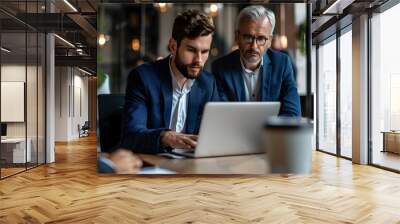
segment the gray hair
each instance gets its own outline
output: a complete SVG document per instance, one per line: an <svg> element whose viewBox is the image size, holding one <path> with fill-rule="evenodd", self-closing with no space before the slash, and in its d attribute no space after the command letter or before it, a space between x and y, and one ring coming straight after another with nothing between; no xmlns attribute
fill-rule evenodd
<svg viewBox="0 0 400 224"><path fill-rule="evenodd" d="M270 23L272 28L271 31L271 36L273 33L276 21L275 19L275 15L273 11L264 7L265 6L257 5L252 5L247 7L246 7L240 11L236 21L236 30L239 30L239 26L241 21L244 19L249 19L253 21L258 20L258 19L263 17L267 17Z"/></svg>

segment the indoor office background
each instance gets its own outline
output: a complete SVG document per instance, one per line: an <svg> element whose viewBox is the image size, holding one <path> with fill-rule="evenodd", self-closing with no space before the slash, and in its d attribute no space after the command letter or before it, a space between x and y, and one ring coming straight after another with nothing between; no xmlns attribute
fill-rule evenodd
<svg viewBox="0 0 400 224"><path fill-rule="evenodd" d="M197 222L224 223L278 222L286 223L399 223L400 217L400 146L399 116L400 66L397 55L400 50L400 32L397 27L400 20L400 0L265 0L286 22L299 20L297 9L306 2L306 14L307 76L297 79L300 91L315 95L313 102L316 150L312 152L312 171L309 175L236 176L229 178L222 176L191 175L180 178L159 176L152 178L132 176L113 177L98 175L96 169L97 145L96 133L97 73L99 78L99 93L124 93L126 73L138 64L167 54L165 41L158 38L161 29L170 32L170 27L159 27L165 23L170 23L177 10L184 7L180 4L148 4L144 7L131 8L140 16L136 17L116 0L0 0L0 116L2 141L0 145L0 223L22 223L31 222L58 223L105 222L150 223L154 222L177 223ZM228 15L233 22L238 9L196 4L199 9L219 12L214 18L221 29L218 34L231 42L216 43L218 55L231 49L233 29L220 21ZM299 70L302 64L296 49L302 49L297 40L301 22L294 25L278 23L276 35L286 35L288 46ZM88 119L93 132L87 137L79 138L77 124ZM195 196L196 201L188 201L186 197L175 197L178 194ZM2 140L15 139L10 145ZM16 150L15 159L9 152ZM291 3L286 6L279 6L282 2ZM236 169L243 167L235 163ZM135 3L148 1L134 0ZM294 1L302 4L291 5ZM262 1L245 1L257 3Z"/></svg>
<svg viewBox="0 0 400 224"><path fill-rule="evenodd" d="M369 3L355 2L348 6L348 10L338 16L324 15L324 11L334 1L312 1L313 24L317 24L318 20L333 16L340 25L333 23L312 29L313 41L312 59L313 73L311 85L307 85L306 57L303 51L302 33L306 4L268 4L276 13L278 21L275 32L276 36L286 36L289 51L297 66L297 80L301 96L317 89L317 96L314 102L316 131L316 144L318 150L353 160L354 151L353 140L354 129L353 122L359 115L353 116L354 81L359 81L354 74L354 58L358 53L352 50L362 48L354 45L360 37L360 31L354 32L353 20L348 18L350 14L364 13L369 14L369 31L364 34L370 41L364 48L369 54L368 71L369 82L361 84L367 89L368 105L368 118L365 123L369 138L364 140L368 147L368 163L400 171L398 148L395 143L398 135L395 131L400 129L399 124L400 111L398 102L400 69L394 52L398 52L400 46L396 41L400 35L395 26L400 14L400 6L394 1L381 1L372 7ZM20 172L43 162L45 114L44 110L45 78L45 31L23 22L29 19L32 24L40 17L31 17L26 13L40 14L50 9L44 6L47 1L12 1L2 0L0 4L0 45L1 87L2 135L19 140L15 143L5 143L0 145L1 177ZM135 66L147 60L154 60L168 54L166 44L174 16L186 7L195 7L213 15L217 30L213 45L216 56L210 55L209 63L218 56L230 51L233 43L233 23L236 13L245 5L231 4L196 4L165 4L127 5L103 3L98 8L99 53L97 57L98 61L99 93L124 93L126 75ZM61 92L56 94L57 116L62 117L82 115L79 119L73 117L59 121L65 124L62 133L58 122L56 130L59 141L75 139L78 133L76 126L86 120L95 120L95 100L86 100L85 89L88 82L87 92L95 92L96 77L86 76L77 66L68 66L64 63L56 66L55 71L61 76L56 76L56 90ZM23 102L22 110L16 111L15 116L22 113L23 119L5 121L5 90L22 83L23 88L12 95L19 96L17 102ZM57 37L55 39L56 57L70 56L73 48ZM9 151L12 144L22 146L23 150L16 160L23 163L13 163ZM72 32L58 32L58 34L76 44L79 34ZM54 13L65 13L68 6L55 0ZM9 14L4 8L16 8L16 13ZM66 28L65 24L56 22L59 26L58 31ZM93 106L86 109L86 102L91 102ZM232 26L225 25L224 20L230 21ZM162 38L159 33L169 33ZM97 122L91 122L93 128Z"/></svg>
<svg viewBox="0 0 400 224"><path fill-rule="evenodd" d="M1 73L1 132L2 138L0 148L0 177L4 178L54 160L54 144L78 139L89 132L93 132L96 128L96 86L97 80L95 76L96 64L95 58L96 52L96 33L91 37L85 36L86 32L73 20L86 22L86 27L96 30L96 11L95 2L86 1L75 6L86 16L84 17L62 1L38 0L1 0L0 5L0 37L1 55L0 59ZM45 128L54 127L50 133Z"/></svg>
<svg viewBox="0 0 400 224"><path fill-rule="evenodd" d="M1 135L2 137L0 147L0 177L3 178L26 170L37 166L45 162L45 71L45 38L44 33L37 29L22 22L23 17L32 14L36 14L43 10L40 7L42 1L29 2L25 1L20 1L15 6L27 13L17 14L16 18L3 9L0 12L0 40L1 54L0 58L1 104L0 108L1 112ZM1 1L0 6L7 4L7 1Z"/></svg>
<svg viewBox="0 0 400 224"><path fill-rule="evenodd" d="M367 136L363 141L367 142L368 156L368 164L395 171L400 171L400 147L399 143L400 129L400 102L398 98L400 94L400 66L396 56L400 49L398 41L400 37L400 31L395 28L400 20L400 5L393 1L388 1L384 4L375 6L373 10L368 10L368 4L361 13L367 13L370 17L364 19L366 29L360 32L360 24L356 23L357 28L355 32L353 23L349 17L349 13L345 13L338 17L337 26L333 28L327 28L323 31L313 33L313 71L316 75L317 85L317 114L316 118L317 128L317 149L343 158L352 159L353 153L352 142L360 140L351 136L354 131L352 126L353 114L357 120L361 115L353 111L353 100L359 88L353 90L353 82L359 83L358 87L366 89L365 96L366 113L365 128ZM359 65L357 58L361 54L358 49L363 48L367 59L365 64L368 76L363 78L355 76L353 65ZM354 4L353 8L363 8L362 2L358 6ZM360 44L360 37L365 39L365 45ZM352 49L357 49L357 52L352 52ZM355 127L356 131L360 127Z"/></svg>
<svg viewBox="0 0 400 224"><path fill-rule="evenodd" d="M178 14L186 9L196 9L204 12L212 16L216 28L209 57L205 69L210 71L211 62L235 49L234 37L235 25L235 20L239 12L246 4L225 4L220 3L194 4L170 3L139 4L101 3L98 7L98 29L99 33L98 42L98 94L119 93L124 93L125 89L127 76L134 67L144 62L158 59L169 54L167 47L171 32L174 19ZM299 3L295 4L269 4L265 5L275 12L277 21L274 32L275 42L274 48L290 55L295 65L296 71L296 78L299 92L303 99L307 95L313 95L311 84L307 88L306 23L306 4ZM312 117L312 107L307 115L303 104L303 114Z"/></svg>

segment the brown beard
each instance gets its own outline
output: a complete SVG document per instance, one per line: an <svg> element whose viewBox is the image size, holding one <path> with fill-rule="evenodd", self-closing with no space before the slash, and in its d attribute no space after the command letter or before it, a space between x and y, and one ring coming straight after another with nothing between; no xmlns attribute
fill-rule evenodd
<svg viewBox="0 0 400 224"><path fill-rule="evenodd" d="M195 64L195 63L187 65L188 64L183 64L181 60L180 59L179 55L177 54L175 58L175 64L180 73L186 78L189 79L194 79L198 78L203 68L203 67L198 64ZM199 67L200 69L198 74L189 74L189 67Z"/></svg>

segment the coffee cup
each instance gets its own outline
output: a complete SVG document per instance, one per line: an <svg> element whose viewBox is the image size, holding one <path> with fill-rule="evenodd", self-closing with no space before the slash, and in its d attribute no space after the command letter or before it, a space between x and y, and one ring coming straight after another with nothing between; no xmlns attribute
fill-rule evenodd
<svg viewBox="0 0 400 224"><path fill-rule="evenodd" d="M272 173L287 173L304 174L311 173L312 161L312 143L313 125L312 121L306 118L278 117L269 117L264 124L264 149L266 152L268 164Z"/></svg>

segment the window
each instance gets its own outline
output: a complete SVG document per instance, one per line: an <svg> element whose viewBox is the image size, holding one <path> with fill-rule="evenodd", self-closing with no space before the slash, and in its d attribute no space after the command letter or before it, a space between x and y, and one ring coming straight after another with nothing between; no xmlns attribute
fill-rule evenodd
<svg viewBox="0 0 400 224"><path fill-rule="evenodd" d="M319 46L318 51L318 112L318 149L328 152L332 153L336 153L337 144L336 137L336 91L336 75L337 77L336 68L336 38L324 44Z"/></svg>
<svg viewBox="0 0 400 224"><path fill-rule="evenodd" d="M1 99L0 110L2 115L6 115L1 118L2 126L7 133L2 133L2 140L0 146L0 178L4 178L37 166L45 162L45 70L44 68L46 55L45 50L45 35L39 31L32 27L1 11L0 16L3 22L0 25L0 44L1 50L0 65ZM26 13L40 13L45 1L25 2L0 1L0 7L13 8L17 5L20 11L19 16L28 15ZM9 108L19 108L14 110ZM14 98L10 98L11 94Z"/></svg>
<svg viewBox="0 0 400 224"><path fill-rule="evenodd" d="M340 40L340 152L341 156L352 158L352 33L350 29L349 31L341 35Z"/></svg>
<svg viewBox="0 0 400 224"><path fill-rule="evenodd" d="M372 155L372 164L379 165L393 169L400 170L400 157L398 153L400 153L400 102L399 98L400 94L400 64L398 58L398 53L400 50L400 45L398 41L400 38L400 34L399 30L394 28L400 20L400 3L382 13L374 15L371 20L372 37L371 56L372 63L371 80L371 109L370 113L371 119Z"/></svg>

